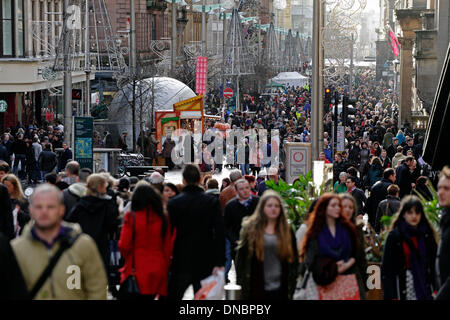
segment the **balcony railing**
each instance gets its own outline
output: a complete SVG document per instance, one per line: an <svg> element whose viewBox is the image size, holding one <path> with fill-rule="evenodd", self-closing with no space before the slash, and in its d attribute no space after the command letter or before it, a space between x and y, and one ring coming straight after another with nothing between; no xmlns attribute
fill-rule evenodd
<svg viewBox="0 0 450 320"><path fill-rule="evenodd" d="M146 2L148 11L149 10L153 10L162 11L166 9L167 8L167 4L165 1L159 0L147 0Z"/></svg>

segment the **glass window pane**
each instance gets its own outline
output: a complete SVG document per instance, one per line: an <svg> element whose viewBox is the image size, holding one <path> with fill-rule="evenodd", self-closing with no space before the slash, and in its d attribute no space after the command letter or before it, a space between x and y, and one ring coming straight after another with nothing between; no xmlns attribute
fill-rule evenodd
<svg viewBox="0 0 450 320"><path fill-rule="evenodd" d="M23 56L24 54L24 41L23 26L23 22L21 19L18 23L18 31L17 29L18 35L18 44L19 52L17 53L19 56Z"/></svg>
<svg viewBox="0 0 450 320"><path fill-rule="evenodd" d="M12 28L12 21L10 20L3 20L3 55L12 55L13 53L13 47Z"/></svg>
<svg viewBox="0 0 450 320"><path fill-rule="evenodd" d="M2 15L3 19L12 19L12 9L11 4L13 0L2 0Z"/></svg>
<svg viewBox="0 0 450 320"><path fill-rule="evenodd" d="M18 19L23 19L23 0L18 0Z"/></svg>

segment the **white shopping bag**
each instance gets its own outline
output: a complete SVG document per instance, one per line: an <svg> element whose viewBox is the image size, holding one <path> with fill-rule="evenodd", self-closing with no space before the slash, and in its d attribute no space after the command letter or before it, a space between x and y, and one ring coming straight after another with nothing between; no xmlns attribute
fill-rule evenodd
<svg viewBox="0 0 450 320"><path fill-rule="evenodd" d="M201 287L194 296L194 300L222 300L225 292L224 289L225 282L224 271L218 271L216 275L212 275L200 281Z"/></svg>

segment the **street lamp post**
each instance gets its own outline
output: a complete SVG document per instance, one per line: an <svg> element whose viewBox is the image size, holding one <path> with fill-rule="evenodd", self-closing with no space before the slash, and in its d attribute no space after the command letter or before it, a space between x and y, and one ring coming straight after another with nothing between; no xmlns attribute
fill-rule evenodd
<svg viewBox="0 0 450 320"><path fill-rule="evenodd" d="M129 58L130 72L132 83L132 127L133 151L137 150L136 149L136 91L136 32L136 26L135 17L136 19L135 10L135 0L130 0L130 51Z"/></svg>
<svg viewBox="0 0 450 320"><path fill-rule="evenodd" d="M63 17L64 23L63 30L66 30L63 34L64 48L64 55L63 59L64 69L63 94L64 98L64 125L65 141L70 148L72 145L72 78L70 62L70 55L71 39L70 35L73 34L70 32L68 19L69 15L67 10L69 6L69 0L64 0L63 5Z"/></svg>

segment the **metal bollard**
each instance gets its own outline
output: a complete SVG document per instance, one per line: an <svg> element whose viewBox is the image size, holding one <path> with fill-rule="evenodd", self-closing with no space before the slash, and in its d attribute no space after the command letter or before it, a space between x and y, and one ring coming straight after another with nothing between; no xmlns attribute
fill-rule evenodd
<svg viewBox="0 0 450 320"><path fill-rule="evenodd" d="M228 300L239 300L240 296L241 287L240 285L229 283L231 284L228 284L224 287L225 291L225 299Z"/></svg>

